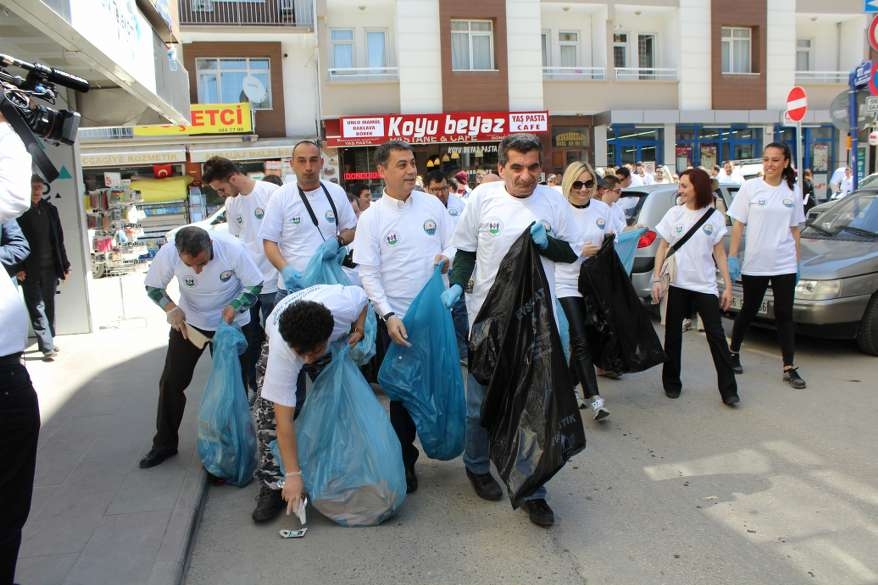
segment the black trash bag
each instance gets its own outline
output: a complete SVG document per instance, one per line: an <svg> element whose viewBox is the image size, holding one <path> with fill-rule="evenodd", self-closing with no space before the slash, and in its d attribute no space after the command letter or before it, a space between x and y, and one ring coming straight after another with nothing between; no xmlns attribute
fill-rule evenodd
<svg viewBox="0 0 878 585"><path fill-rule="evenodd" d="M587 318L586 326L587 340L595 365L605 370L620 372L640 372L662 363L667 360L662 345L652 325L648 311L643 305L614 249L613 236L608 234L604 239L599 252L584 262L581 268L578 285L584 300Z"/></svg>
<svg viewBox="0 0 878 585"><path fill-rule="evenodd" d="M545 273L528 229L512 246L500 265L496 278L472 326L470 353L470 373L487 388L481 412L481 423L489 432L490 457L506 485L513 509L561 469L567 460L585 448L586 442L583 425L554 317L554 305Z"/></svg>

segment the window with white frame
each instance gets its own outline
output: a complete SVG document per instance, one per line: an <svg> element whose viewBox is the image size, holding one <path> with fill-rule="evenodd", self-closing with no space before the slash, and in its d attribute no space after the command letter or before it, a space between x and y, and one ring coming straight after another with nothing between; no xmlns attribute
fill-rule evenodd
<svg viewBox="0 0 878 585"><path fill-rule="evenodd" d="M811 39L797 39L796 60L796 71L808 71L812 70L812 65L813 61L812 56L812 43Z"/></svg>
<svg viewBox="0 0 878 585"><path fill-rule="evenodd" d="M735 74L752 73L752 29L747 27L722 27L721 32L721 72Z"/></svg>
<svg viewBox="0 0 878 585"><path fill-rule="evenodd" d="M574 31L559 31L560 63L561 67L579 67L579 33Z"/></svg>
<svg viewBox="0 0 878 585"><path fill-rule="evenodd" d="M451 20L452 70L494 70L493 44L493 22L489 20Z"/></svg>
<svg viewBox="0 0 878 585"><path fill-rule="evenodd" d="M231 103L250 102L252 108L258 110L272 110L270 58L233 57L231 58L196 58L198 102L203 103Z"/></svg>
<svg viewBox="0 0 878 585"><path fill-rule="evenodd" d="M387 67L387 51L386 47L387 33L383 30L370 29L366 31L366 55L367 59L366 66L370 69L382 69Z"/></svg>
<svg viewBox="0 0 878 585"><path fill-rule="evenodd" d="M613 63L615 68L624 68L628 66L628 33L613 33Z"/></svg>
<svg viewBox="0 0 878 585"><path fill-rule="evenodd" d="M542 64L544 68L549 66L551 62L550 55L551 51L550 38L550 30L543 30L541 36Z"/></svg>
<svg viewBox="0 0 878 585"><path fill-rule="evenodd" d="M656 66L656 53L657 49L656 40L656 35L651 33L639 33L637 39L637 60L639 69L654 69Z"/></svg>
<svg viewBox="0 0 878 585"><path fill-rule="evenodd" d="M334 28L330 30L331 56L331 65L333 69L349 69L355 67L354 62L354 30L350 28Z"/></svg>

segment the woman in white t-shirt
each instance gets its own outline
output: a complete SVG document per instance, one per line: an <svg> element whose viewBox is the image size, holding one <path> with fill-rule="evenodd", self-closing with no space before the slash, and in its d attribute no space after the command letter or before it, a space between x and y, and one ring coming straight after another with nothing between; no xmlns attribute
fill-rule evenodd
<svg viewBox="0 0 878 585"><path fill-rule="evenodd" d="M582 245L578 260L569 264L557 263L555 270L556 293L569 325L572 369L581 385L585 399L590 402L595 420L602 420L610 414L604 405L604 401L599 392L592 357L586 340L585 317L586 313L583 298L578 289L579 274L583 259L599 252L605 233L611 231L610 209L605 203L593 197L596 190L596 175L589 163L573 162L566 169L561 182L561 189L570 205L569 209L577 234L574 246Z"/></svg>
<svg viewBox="0 0 878 585"><path fill-rule="evenodd" d="M672 207L654 229L661 239L656 256L652 293L653 301L657 303L665 293L668 297L665 330L665 351L668 356L663 368L662 379L665 394L670 398L678 398L682 388L681 375L682 321L692 307L701 318L717 374L718 387L723 403L734 407L739 401L731 357L722 326L720 309L727 310L731 303L731 281L727 267L723 238L726 232L725 219L722 213L712 207L713 197L709 174L702 169L689 169L680 174L679 193L680 205ZM711 213L688 239L678 246L674 252L676 272L666 293L663 288L661 278L662 267L670 248L682 240L707 213ZM725 285L723 293L719 300L716 279L716 266L719 266Z"/></svg>
<svg viewBox="0 0 878 585"><path fill-rule="evenodd" d="M747 180L738 192L727 214L736 221L733 227L729 253L729 270L735 280L740 276L743 288L743 300L741 309L734 323L731 345L733 363L736 373L743 373L739 353L747 329L759 311L768 285L772 286L774 318L783 359L783 380L798 390L807 386L794 365L794 340L793 307L795 288L798 281L799 227L805 220L802 197L795 185L796 174L791 165L791 153L788 145L772 143L765 147L763 154L763 177ZM742 238L745 234L747 239L743 265L739 263L737 256Z"/></svg>

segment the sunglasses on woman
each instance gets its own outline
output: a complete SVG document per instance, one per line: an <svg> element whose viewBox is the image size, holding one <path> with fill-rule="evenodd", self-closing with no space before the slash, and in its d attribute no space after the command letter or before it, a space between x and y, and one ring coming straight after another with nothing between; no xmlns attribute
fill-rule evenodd
<svg viewBox="0 0 878 585"><path fill-rule="evenodd" d="M594 180L588 180L584 182L580 181L573 181L572 188L576 190L580 190L584 187L590 189L594 186L595 183Z"/></svg>

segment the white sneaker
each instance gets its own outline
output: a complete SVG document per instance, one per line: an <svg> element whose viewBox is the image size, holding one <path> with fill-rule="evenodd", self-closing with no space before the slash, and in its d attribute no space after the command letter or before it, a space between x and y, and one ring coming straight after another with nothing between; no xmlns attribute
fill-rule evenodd
<svg viewBox="0 0 878 585"><path fill-rule="evenodd" d="M604 401L602 397L598 395L593 398L591 404L591 408L593 412L593 418L598 421L602 420L608 417L610 414L609 410L606 409L604 405Z"/></svg>

